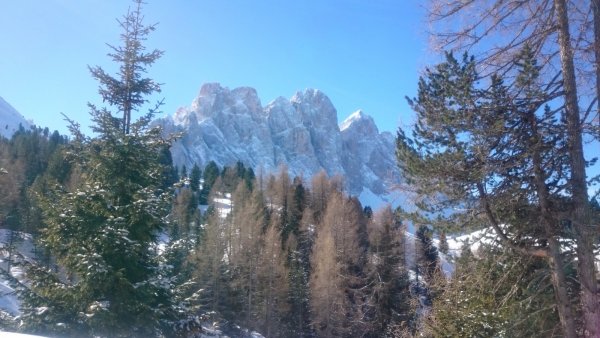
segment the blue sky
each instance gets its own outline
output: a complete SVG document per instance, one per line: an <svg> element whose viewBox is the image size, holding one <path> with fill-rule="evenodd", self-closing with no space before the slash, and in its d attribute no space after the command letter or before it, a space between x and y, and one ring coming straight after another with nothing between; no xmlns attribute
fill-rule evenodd
<svg viewBox="0 0 600 338"><path fill-rule="evenodd" d="M419 71L432 61L427 48L426 23L419 0L305 0L299 1L265 0L149 0L144 11L147 23L159 22L159 26L147 42L147 47L165 50L165 54L149 71L150 76L163 84L163 92L155 98L165 97L164 114L171 114L179 107L189 105L205 82L218 82L227 87L250 86L256 88L264 106L278 96L290 97L298 90L318 88L328 95L337 109L339 122L359 108L372 115L381 130L395 131L399 125L407 125L414 120L403 96L415 96ZM21 0L3 2L0 17L0 95L25 116L40 125L67 132L60 113L64 113L85 126L89 125L87 102L101 103L97 90L97 84L89 75L86 65L99 65L109 70L113 66L106 54L109 50L104 43L119 44L119 29L115 19L125 13L131 2L123 0Z"/></svg>

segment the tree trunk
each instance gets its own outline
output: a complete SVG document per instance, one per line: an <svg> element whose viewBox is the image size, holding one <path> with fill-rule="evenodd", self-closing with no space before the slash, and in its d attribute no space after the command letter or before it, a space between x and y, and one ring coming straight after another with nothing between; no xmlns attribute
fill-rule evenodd
<svg viewBox="0 0 600 338"><path fill-rule="evenodd" d="M11 229L10 231L8 247L8 254L7 271L10 276L11 273L12 261L13 257L14 243L14 241L15 231Z"/></svg>
<svg viewBox="0 0 600 338"><path fill-rule="evenodd" d="M600 0L592 0L591 5L593 14L594 32L594 44L593 44L595 60L596 89L597 107L599 111L596 112L599 126L600 126ZM600 134L596 136L600 138Z"/></svg>
<svg viewBox="0 0 600 338"><path fill-rule="evenodd" d="M560 243L557 238L558 233L560 232L558 220L552 216L548 188L546 184L547 179L543 169L542 154L540 153L541 137L538 127L535 113L537 106L531 108L527 115L527 118L533 137L529 138L530 143L529 148L532 149L532 156L534 175L534 183L539 202L541 221L544 227L544 231L548 241L549 254L549 258L552 274L552 282L557 305L558 312L564 336L569 338L573 338L577 337L574 317L571 307L571 301L569 296L564 267L563 255L561 254Z"/></svg>
<svg viewBox="0 0 600 338"><path fill-rule="evenodd" d="M600 306L597 293L597 283L595 275L593 246L595 237L588 227L588 200L585 167L582 142L582 133L574 67L573 54L571 46L567 9L565 0L554 0L558 23L558 31L561 65L563 76L565 99L568 141L571 165L571 175L570 182L573 198L573 226L576 235L579 280L581 285L581 301L584 323L584 336L589 337L600 337Z"/></svg>
<svg viewBox="0 0 600 338"><path fill-rule="evenodd" d="M574 318L567 289L566 278L564 271L564 264L560 250L560 246L556 237L550 237L548 240L548 244L550 251L551 258L550 258L552 277L552 281L559 317L563 331L564 337L569 338L573 338L577 337Z"/></svg>

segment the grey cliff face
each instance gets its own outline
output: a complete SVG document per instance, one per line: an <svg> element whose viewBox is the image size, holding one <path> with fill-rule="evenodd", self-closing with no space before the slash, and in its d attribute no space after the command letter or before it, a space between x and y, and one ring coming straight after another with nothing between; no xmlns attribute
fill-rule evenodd
<svg viewBox="0 0 600 338"><path fill-rule="evenodd" d="M291 175L302 175L308 178L324 169L329 175L341 174L345 177L348 192L354 195L369 196L377 195L384 202L390 186L399 182L400 175L395 162L393 136L389 133L380 133L371 117L359 111L353 114L338 126L337 111L327 96L318 90L310 89L297 93L290 99L279 97L263 107L254 88L244 87L231 90L214 83L203 85L198 96L189 108L181 108L170 117L158 121L167 132L182 132L184 136L171 147L175 165L191 167L195 162L202 167L212 160L222 167L240 161L256 170L262 169L268 172L277 172L279 165L287 165Z"/></svg>

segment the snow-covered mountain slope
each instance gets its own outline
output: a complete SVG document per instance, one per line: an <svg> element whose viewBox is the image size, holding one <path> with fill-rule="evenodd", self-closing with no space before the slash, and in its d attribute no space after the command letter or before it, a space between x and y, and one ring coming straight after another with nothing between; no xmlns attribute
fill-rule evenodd
<svg viewBox="0 0 600 338"><path fill-rule="evenodd" d="M21 124L24 128L29 128L30 124L20 113L1 97L0 98L0 135L4 137L9 138L18 130Z"/></svg>
<svg viewBox="0 0 600 338"><path fill-rule="evenodd" d="M35 252L32 235L20 232L13 232L7 229L0 229L0 269L14 277L22 283L26 283L24 271L22 267L23 260L31 262L35 260ZM6 312L12 316L20 315L20 302L10 282L0 274L0 311ZM12 253L10 248L9 243L14 247Z"/></svg>
<svg viewBox="0 0 600 338"><path fill-rule="evenodd" d="M401 177L395 162L393 134L386 132L380 133L372 118L360 110L338 125L337 111L327 96L319 90L309 89L297 93L290 99L279 97L263 107L255 89L247 87L236 88L231 90L216 83L203 85L198 96L193 101L190 107L180 108L174 115L157 121L169 132L182 132L184 136L171 147L175 165L191 167L195 162L202 167L212 160L221 166L232 165L239 160L258 171L276 172L281 165L287 166L291 175L309 178L324 169L330 176L339 174L345 177L348 192L361 198L363 203L376 207L385 202L395 202L390 193L390 187L398 183Z"/></svg>

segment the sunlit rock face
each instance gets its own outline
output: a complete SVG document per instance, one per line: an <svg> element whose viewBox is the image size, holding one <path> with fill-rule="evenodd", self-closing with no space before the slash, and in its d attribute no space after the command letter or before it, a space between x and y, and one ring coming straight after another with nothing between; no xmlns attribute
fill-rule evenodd
<svg viewBox="0 0 600 338"><path fill-rule="evenodd" d="M383 204L389 196L391 186L399 183L400 175L395 162L393 135L387 132L380 133L372 118L361 111L355 112L339 125L337 118L337 112L331 101L323 92L313 89L298 92L289 99L280 96L263 107L255 89L247 87L236 88L231 90L216 83L204 84L191 106L178 109L173 115L158 121L167 132L180 132L183 136L171 147L174 163L179 166L185 165L189 168L195 163L202 167L212 160L220 166L232 165L239 161L252 168L266 172L276 172L281 165L285 165L293 176L302 176L308 178L324 169L330 176L339 174L345 177L346 186L350 194L360 196L364 204Z"/></svg>

